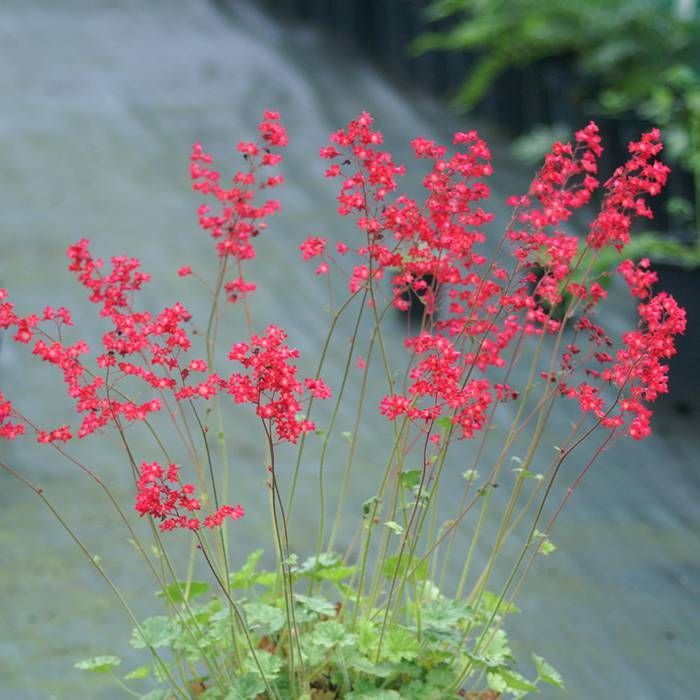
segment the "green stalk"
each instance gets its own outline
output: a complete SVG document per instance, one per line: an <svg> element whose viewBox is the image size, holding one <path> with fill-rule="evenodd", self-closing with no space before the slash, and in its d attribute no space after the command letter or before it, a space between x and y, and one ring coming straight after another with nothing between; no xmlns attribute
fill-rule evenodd
<svg viewBox="0 0 700 700"><path fill-rule="evenodd" d="M365 293L355 324L339 390L329 422L327 431L322 444L319 466L319 522L316 547L316 560L318 560L322 552L325 535L325 466L330 436L334 428L346 386L360 324L365 306L366 295Z"/></svg>
<svg viewBox="0 0 700 700"><path fill-rule="evenodd" d="M279 558L279 563L283 581L283 591L289 636L289 656L288 661L290 677L290 685L297 676L301 687L304 685L304 667L297 624L294 611L293 580L289 562L289 540L285 512L277 482L274 446L271 429L263 419L262 423L267 440L270 463L273 527ZM294 666L294 647L296 643L299 661L299 672ZM299 690L300 695L304 690Z"/></svg>
<svg viewBox="0 0 700 700"><path fill-rule="evenodd" d="M175 692L185 700L189 699L187 693L180 687L172 676L168 667L162 659L155 648L147 641L140 624L126 601L117 587L101 565L98 558L90 552L86 546L71 527L65 521L44 493L44 489L35 485L7 464L0 462L0 467L22 483L41 498L61 526L70 536L106 583L134 625L139 631L154 660L171 684Z"/></svg>
<svg viewBox="0 0 700 700"><path fill-rule="evenodd" d="M367 514L366 522L366 532L362 549L361 561L359 575L359 580L357 586L357 594L354 607L351 631L355 631L360 605L360 601L367 569L368 559L372 533L375 524L374 521L376 517L379 506L379 500L382 496L391 472L394 458L398 445L395 439L379 489L376 496L377 500L371 505L371 512ZM402 434L408 423L408 419L404 418L399 430L399 435Z"/></svg>
<svg viewBox="0 0 700 700"><path fill-rule="evenodd" d="M328 550L331 551L337 535L351 472L357 443L357 438L360 432L362 414L369 375L369 369L372 356L377 335L376 328L372 331L365 361L365 366L353 428L348 456L343 474L340 493L336 510L336 513L328 544ZM388 304L383 310L379 319L383 318L390 306ZM348 360L348 362L351 358L352 350Z"/></svg>
<svg viewBox="0 0 700 700"><path fill-rule="evenodd" d="M330 344L332 338L338 322L344 312L355 298L355 293L348 298L334 315L331 322L330 327L323 345L315 376L316 380L319 378ZM306 440L306 436L302 435L297 453L297 457L293 471L289 495L287 502L286 510L288 519L291 519L291 515L302 458ZM309 408L307 413L310 415L311 408L313 405L313 396L309 402ZM362 305L364 306L366 295L363 296Z"/></svg>

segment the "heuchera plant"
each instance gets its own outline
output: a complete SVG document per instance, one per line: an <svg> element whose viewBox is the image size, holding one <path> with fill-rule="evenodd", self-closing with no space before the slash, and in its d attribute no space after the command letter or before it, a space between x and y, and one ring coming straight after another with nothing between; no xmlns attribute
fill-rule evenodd
<svg viewBox="0 0 700 700"><path fill-rule="evenodd" d="M492 167L488 146L474 131L455 133L452 150L420 137L412 143L416 158L426 163L423 202L400 193L398 180L405 172L382 147L382 136L366 113L332 136L320 156L328 161L326 177L339 180L338 213L356 221L356 238L332 245L315 235L301 244L301 258L314 263L316 276L343 275L348 297L330 312L330 327L314 376L298 377L298 353L277 324L255 333L246 297L256 289L247 276L257 237L280 204L260 199L284 180L277 170L288 138L276 112L266 112L256 141L237 145L246 166L226 184L200 145L193 147L190 167L194 190L211 202L198 208L199 224L214 242L219 267L210 284L211 310L193 337L190 312L178 301L156 314L140 310L137 294L150 279L135 258L114 257L109 265L92 255L87 239L68 247L69 268L109 326L96 353L74 336L70 311L51 307L28 315L0 292L0 327L61 373L76 411L75 425L42 426L0 394L0 435L9 440L35 440L68 459L105 490L160 590L165 614L138 621L101 563L65 522L45 491L6 462L0 466L42 497L122 603L135 625L131 645L150 654L147 664L119 677L117 656L99 656L79 662L76 667L111 674L126 692L145 698L474 698L521 697L544 683L562 687L562 679L544 659L534 655L534 676L514 661L502 623L534 560L554 550L549 534L562 509L597 456L619 437L645 438L650 432L651 403L668 389L666 360L674 354L674 337L685 329L685 314L670 295L652 290L657 279L648 262L622 259L618 270L637 304L638 324L618 338L611 338L595 314L609 292L593 271L600 251L613 247L623 255L634 216L652 217L647 201L663 189L669 169L656 158L662 148L656 129L629 146L630 158L605 184L601 207L583 241L563 228L574 212L589 204L598 185L597 160L603 150L595 123L577 132L572 144L555 143L526 195L508 199L513 214L505 230L484 246L493 215L484 209ZM245 512L217 489L228 466L225 433L234 445L236 425L225 425L224 402L245 406L258 417L271 502L271 539L277 554L274 570L258 570L262 550L251 552L242 568L232 572L229 562L242 554L225 534ZM384 416L392 439L374 452L386 465L361 476L363 486L376 479L343 557L333 551L365 413ZM112 433L120 440L134 479L133 510L150 523L151 546L138 537L130 516L95 470L72 455L71 442ZM297 479L310 442L319 444L320 516L316 550L303 559L289 549ZM350 402L356 416L356 431L343 433L348 456L333 528L326 528L324 472L328 442L336 438L341 403ZM341 315L357 318L342 377L322 376L327 351ZM251 333L247 340L229 338L228 362L220 362L216 352L225 300L243 309ZM383 323L392 306L416 319L400 356L388 351ZM561 402L578 403L578 417L554 447L542 444L548 419ZM168 554L170 540L192 539L209 578L194 581L191 566ZM130 441L130 424L145 424L162 459L142 459ZM364 405L371 362L379 363L387 380L379 406ZM469 440L467 472L455 474L447 458L452 446ZM500 517L485 563L476 564L490 510ZM439 489L464 490L457 512L445 512ZM576 476L562 497L553 487L571 461ZM313 419L316 401L335 402L318 429ZM499 476L510 491L507 499L493 498ZM172 431L156 430L155 413L172 422ZM169 455L184 450L190 463L176 465ZM502 406L508 413L507 429L496 430ZM462 563L460 576L450 577L450 558ZM219 440L210 437L210 420L218 420ZM361 336L361 317L371 320L369 335ZM184 278L198 275L186 264L177 271ZM345 391L351 381L360 381L360 392Z"/></svg>

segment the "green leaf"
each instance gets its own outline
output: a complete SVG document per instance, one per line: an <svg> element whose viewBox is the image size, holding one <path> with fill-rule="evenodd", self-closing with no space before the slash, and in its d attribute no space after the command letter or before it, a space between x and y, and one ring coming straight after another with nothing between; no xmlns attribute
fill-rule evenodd
<svg viewBox="0 0 700 700"><path fill-rule="evenodd" d="M185 581L180 581L169 585L163 590L156 592L157 596L163 598L167 596L173 604L177 604L191 600L207 593L210 587L210 583L203 581L190 581L189 584Z"/></svg>
<svg viewBox="0 0 700 700"><path fill-rule="evenodd" d="M167 700L171 697L171 693L168 691L156 689L149 692L144 695L140 696L140 700Z"/></svg>
<svg viewBox="0 0 700 700"><path fill-rule="evenodd" d="M535 692L539 692L537 686L533 684L516 672L504 669L500 669L496 672L506 684L509 689L520 691Z"/></svg>
<svg viewBox="0 0 700 700"><path fill-rule="evenodd" d="M264 692L265 685L261 677L255 673L247 673L232 680L230 689L224 700L249 700Z"/></svg>
<svg viewBox="0 0 700 700"><path fill-rule="evenodd" d="M389 579L393 578L395 574L400 578L405 576L410 571L412 571L417 561L416 557L403 556L399 562L399 555L393 555L385 560L382 567L382 572L385 577ZM429 569L427 560L423 560L416 567L415 575L418 580L425 580L429 574Z"/></svg>
<svg viewBox="0 0 700 700"><path fill-rule="evenodd" d="M452 685L455 679L455 673L448 665L431 669L426 676L426 682L429 686L433 686L437 688L447 688Z"/></svg>
<svg viewBox="0 0 700 700"><path fill-rule="evenodd" d="M390 664L386 663L378 664L374 663L364 656L358 654L352 656L347 662L349 667L367 675L375 676L381 678L387 678L394 673L394 667Z"/></svg>
<svg viewBox="0 0 700 700"><path fill-rule="evenodd" d="M295 573L318 580L325 580L333 582L338 582L354 574L356 570L356 566L349 566L343 565L339 555L333 552L321 553L318 557L310 557L304 561L304 563L297 568Z"/></svg>
<svg viewBox="0 0 700 700"><path fill-rule="evenodd" d="M511 650L508 643L507 635L504 630L499 629L493 635L489 642L483 650L483 654L486 664L490 667L498 666L513 659Z"/></svg>
<svg viewBox="0 0 700 700"><path fill-rule="evenodd" d="M502 615L514 613L519 613L520 609L512 603L508 603L499 596L491 591L485 590L482 593L479 605L479 611L489 615L493 613L498 605L498 612Z"/></svg>
<svg viewBox="0 0 700 700"><path fill-rule="evenodd" d="M298 555L294 553L290 553L282 562L282 564L288 567L293 570L298 566L299 560Z"/></svg>
<svg viewBox="0 0 700 700"><path fill-rule="evenodd" d="M470 606L465 602L452 600L445 598L441 598L429 602L421 607L421 623L425 629L431 629L445 632L454 630L459 631L459 622L473 618L473 612Z"/></svg>
<svg viewBox="0 0 700 700"><path fill-rule="evenodd" d="M362 505L362 515L363 519L367 519L370 515L373 510L373 506L376 504L378 505L382 500L376 496L366 500Z"/></svg>
<svg viewBox="0 0 700 700"><path fill-rule="evenodd" d="M229 581L232 588L247 588L257 583L256 567L263 554L263 549L257 549L248 556L245 563L239 571L234 572L229 575Z"/></svg>
<svg viewBox="0 0 700 700"><path fill-rule="evenodd" d="M535 473L523 468L516 468L512 470L515 473L519 474L520 477L525 478L529 478L534 479L538 481L542 481L544 479L544 475L540 473Z"/></svg>
<svg viewBox="0 0 700 700"><path fill-rule="evenodd" d="M330 649L338 647L344 647L353 646L357 639L357 635L348 632L342 624L334 620L329 620L318 623L315 628L311 636L312 642L326 649Z"/></svg>
<svg viewBox="0 0 700 700"><path fill-rule="evenodd" d="M546 556L550 554L556 550L556 546L549 540L545 534L537 530L533 534L533 538L540 538L541 540L538 551L542 554Z"/></svg>
<svg viewBox="0 0 700 700"><path fill-rule="evenodd" d="M278 674L283 664L283 659L266 651L258 649L255 653L259 664L264 674L269 680L273 680ZM259 675L259 670L254 658L249 654L244 661L244 666L246 671L255 675Z"/></svg>
<svg viewBox="0 0 700 700"><path fill-rule="evenodd" d="M382 647L382 656L390 661L395 662L402 660L412 660L416 658L420 650L420 646L415 633L399 625L396 625L389 628L385 636L384 643Z"/></svg>
<svg viewBox="0 0 700 700"><path fill-rule="evenodd" d="M362 692L358 693L354 692L347 695L347 700L401 700L401 697L399 693L393 690L376 689L368 692Z"/></svg>
<svg viewBox="0 0 700 700"><path fill-rule="evenodd" d="M359 651L369 657L373 657L378 641L378 633L374 625L368 620L364 619L360 619L357 626L358 636L358 647Z"/></svg>
<svg viewBox="0 0 700 700"><path fill-rule="evenodd" d="M451 418L447 416L443 416L436 419L435 422L438 426L445 430L451 429L453 425L453 422Z"/></svg>
<svg viewBox="0 0 700 700"><path fill-rule="evenodd" d="M564 690L565 686L562 676L543 658L533 653L532 656L537 672L539 680L540 679L544 682Z"/></svg>
<svg viewBox="0 0 700 700"><path fill-rule="evenodd" d="M493 690L497 691L499 694L507 691L508 687L505 681L497 670L487 673L487 679L488 687Z"/></svg>
<svg viewBox="0 0 700 700"><path fill-rule="evenodd" d="M335 566L315 571L312 577L321 580L325 580L333 582L338 582L355 574L357 566L350 566L337 565Z"/></svg>
<svg viewBox="0 0 700 700"><path fill-rule="evenodd" d="M243 606L249 627L257 632L264 634L273 634L279 631L284 627L285 621L284 615L280 609L267 604L250 602Z"/></svg>
<svg viewBox="0 0 700 700"><path fill-rule="evenodd" d="M307 596L301 594L295 593L294 598L305 608L312 612L322 616L335 617L337 613L336 606L324 598Z"/></svg>
<svg viewBox="0 0 700 700"><path fill-rule="evenodd" d="M383 524L395 533L395 534L400 535L404 533L404 528L399 524L394 521L388 521Z"/></svg>
<svg viewBox="0 0 700 700"><path fill-rule="evenodd" d="M76 662L74 666L76 669L88 671L96 673L107 673L121 664L121 660L119 657L108 655L102 655L86 659Z"/></svg>
<svg viewBox="0 0 700 700"><path fill-rule="evenodd" d="M141 631L134 628L130 641L131 646L137 649L141 649L150 646L157 647L168 646L174 641L177 636L178 630L175 622L164 616L156 616L145 619L141 624Z"/></svg>
<svg viewBox="0 0 700 700"><path fill-rule="evenodd" d="M540 553L546 556L550 554L556 550L556 546L548 539L545 539L541 544L539 549Z"/></svg>
<svg viewBox="0 0 700 700"><path fill-rule="evenodd" d="M275 584L278 575L274 572L258 572L254 578L254 583L261 586L265 587L269 587Z"/></svg>
<svg viewBox="0 0 700 700"><path fill-rule="evenodd" d="M421 470L415 469L411 470L408 470L400 473L399 477L401 485L405 488L412 489L420 483L421 477Z"/></svg>
<svg viewBox="0 0 700 700"><path fill-rule="evenodd" d="M297 567L296 572L302 574L310 574L322 568L332 567L341 562L340 556L334 552L323 552L317 556L308 557L302 564Z"/></svg>
<svg viewBox="0 0 700 700"><path fill-rule="evenodd" d="M135 669L124 676L124 680L133 680L142 679L148 677L150 670L148 666L142 666Z"/></svg>
<svg viewBox="0 0 700 700"><path fill-rule="evenodd" d="M338 553L330 551L331 552L324 552L319 554L316 560L319 566L324 567L330 567L340 563L341 559L340 555ZM314 559L313 557L309 559Z"/></svg>

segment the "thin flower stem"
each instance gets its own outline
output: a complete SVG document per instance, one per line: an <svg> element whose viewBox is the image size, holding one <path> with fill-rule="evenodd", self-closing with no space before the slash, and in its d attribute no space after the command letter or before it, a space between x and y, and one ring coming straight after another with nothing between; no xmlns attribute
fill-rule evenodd
<svg viewBox="0 0 700 700"><path fill-rule="evenodd" d="M275 540L277 546L280 570L282 574L286 617L289 636L289 651L288 660L290 684L298 678L300 686L304 685L305 674L299 635L294 608L293 583L290 561L289 540L286 517L276 475L275 449L270 426L263 419L262 424L267 440L270 463L272 508L272 512ZM295 667L295 644L298 658L299 668Z"/></svg>
<svg viewBox="0 0 700 700"><path fill-rule="evenodd" d="M366 295L365 295L358 314L353 331L340 385L323 442L319 462L318 477L319 499L319 521L315 556L317 561L320 556L324 545L325 531L325 466L330 436L334 428L346 386L359 329L365 305Z"/></svg>
<svg viewBox="0 0 700 700"><path fill-rule="evenodd" d="M174 584L179 587L179 582L168 553L164 545L152 518L149 518L149 525L153 537L157 544L159 552L171 575ZM138 468L133 454L120 421L112 408L112 418L130 462L132 473L137 474ZM195 621L195 626L198 627L198 624L191 609L190 610L188 601L185 601L191 619ZM210 665L209 657L203 653L204 662L210 667L213 675L216 675ZM165 592L165 584L163 579L160 584ZM139 540L135 537L135 543L138 548ZM106 387L111 386L106 381ZM167 594L165 600L169 600ZM111 400L109 400L110 405L111 407Z"/></svg>
<svg viewBox="0 0 700 700"><path fill-rule="evenodd" d="M194 416L200 430L205 451L215 509L218 510L221 505L218 496L212 458L208 440L207 431L199 416L194 403L190 399L190 405ZM224 540L223 538L222 529L219 529L219 545L221 561L220 564L222 568L224 578L228 582L228 574L229 570L228 559Z"/></svg>
<svg viewBox="0 0 700 700"><path fill-rule="evenodd" d="M473 589L467 597L469 601L478 601L487 585L497 558L503 546L508 526L520 494L525 477L539 446L539 443L555 401L553 397L545 413L541 415L536 426L529 450L523 462L500 525L493 548L486 567Z"/></svg>
<svg viewBox="0 0 700 700"><path fill-rule="evenodd" d="M351 627L351 631L355 630L359 613L361 597L367 570L371 537L376 518L380 500L382 496L391 472L395 455L398 448L398 442L394 440L391 451L378 492L373 503L369 506L368 511L364 517L364 524L366 531L360 561L359 580L357 584L357 593L353 613L353 618ZM399 429L399 436L404 432L409 420L405 417Z"/></svg>
<svg viewBox="0 0 700 700"><path fill-rule="evenodd" d="M271 685L260 663L256 650L244 619L237 604L228 592L228 586L221 579L212 561L207 553L199 532L195 532L195 536L200 544L200 549L208 566L216 580L220 588L227 599L239 623L246 640L249 650L267 690L271 697L279 699L279 695Z"/></svg>
<svg viewBox="0 0 700 700"><path fill-rule="evenodd" d="M486 625L475 646L474 653L478 651L497 614L505 595L516 575L531 542L556 478L563 463L589 436L593 434L596 430L617 406L625 386L634 369L634 364L629 370L625 380L620 387L615 400L603 415L598 418L593 425L566 450L560 450L560 456L550 478L534 519L524 546L507 581L502 594L491 615L489 621ZM453 687L457 689L464 678L466 678L473 662L470 658Z"/></svg>
<svg viewBox="0 0 700 700"><path fill-rule="evenodd" d="M502 590L489 620L475 645L473 653L475 655L488 634L491 639L502 624L503 619L498 621L494 628L493 623L504 600L522 563L527 552L534 540L537 525L542 514L548 496L559 470L565 459L569 456L571 451L566 451L558 462L550 479L547 486L547 492L543 498L520 554ZM540 550L543 539L538 537L537 545L532 553L530 560L510 599L511 603L524 580ZM580 477L581 478L608 444L614 435L614 431L611 431L594 453L593 457L589 460ZM466 668L462 673L456 685L457 688L468 676L469 669L472 662L470 658ZM590 436L590 431L586 437Z"/></svg>
<svg viewBox="0 0 700 700"><path fill-rule="evenodd" d="M134 625L139 631L161 672L170 682L174 690L183 700L187 700L189 696L177 683L173 677L168 666L162 659L155 648L149 643L137 619L121 593L99 562L98 558L90 552L84 543L62 517L45 494L44 489L37 486L7 464L0 461L0 467L22 483L37 495L48 508L61 526L70 536L106 583L121 605Z"/></svg>
<svg viewBox="0 0 700 700"><path fill-rule="evenodd" d="M466 483L460 504L457 513L459 514L464 512L469 494L478 474L477 470L485 450L490 433L489 429L483 429L478 448L469 473L470 478L465 477ZM459 515L447 526L449 530L442 534L446 535L450 532L446 551L443 557L443 564L440 575L438 586L442 588L458 530L457 526L466 513ZM503 380L503 384L509 384L511 373L516 363L524 336L522 329L518 335L515 347L511 355L506 373ZM487 426L491 425L498 407L498 403L494 403L487 421ZM467 576L464 572L470 565L465 562L459 588L463 588L463 579ZM513 424L517 423L524 403L522 402ZM434 543L439 544L442 539L442 535ZM470 543L470 550L473 554L473 548ZM467 562L471 559L468 553Z"/></svg>
<svg viewBox="0 0 700 700"><path fill-rule="evenodd" d="M330 344L338 322L345 311L354 300L357 294L353 294L348 298L333 316L331 323L322 348L315 376L318 379L324 364ZM304 449L306 441L306 434L301 437L293 472L289 494L287 501L286 511L288 519L290 520L296 492L296 487ZM313 405L313 397L309 400L308 415ZM362 299L362 306L365 304L366 294Z"/></svg>
<svg viewBox="0 0 700 700"><path fill-rule="evenodd" d="M119 687L130 695L138 698L142 697L141 693L136 692L130 688L110 669L109 674L111 678Z"/></svg>

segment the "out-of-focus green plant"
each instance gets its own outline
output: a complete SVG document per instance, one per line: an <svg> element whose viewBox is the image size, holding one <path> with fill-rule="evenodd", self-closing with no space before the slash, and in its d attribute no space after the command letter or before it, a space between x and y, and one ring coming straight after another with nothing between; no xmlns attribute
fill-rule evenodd
<svg viewBox="0 0 700 700"><path fill-rule="evenodd" d="M457 51L472 50L481 54L475 68L467 78L457 99L469 109L482 99L496 77L508 68L520 67L548 57L569 56L575 59L581 72L603 80L603 88L612 92L606 97L609 107L627 109L648 99L656 87L660 68L668 68L676 64L690 64L693 48L698 48L697 23L693 3L664 0L588 0L574 4L568 0L434 0L427 10L428 18L435 21L456 15L462 18L449 32L426 34L415 43L419 51L438 49Z"/></svg>
<svg viewBox="0 0 700 700"><path fill-rule="evenodd" d="M508 69L526 66L547 58L560 57L570 59L580 79L569 94L587 103L591 112L616 116L632 114L662 127L669 158L692 175L694 183L694 203L678 196L668 201L669 213L679 224L693 226L700 233L700 21L695 0L588 0L581 2L566 0L434 0L427 10L429 20L436 21L450 17L460 18L448 32L424 34L414 45L419 53L430 50L473 51L477 56L474 68L466 78L454 101L461 107L469 110L483 99L498 76ZM690 262L700 263L700 245L699 241L694 248L679 247Z"/></svg>

